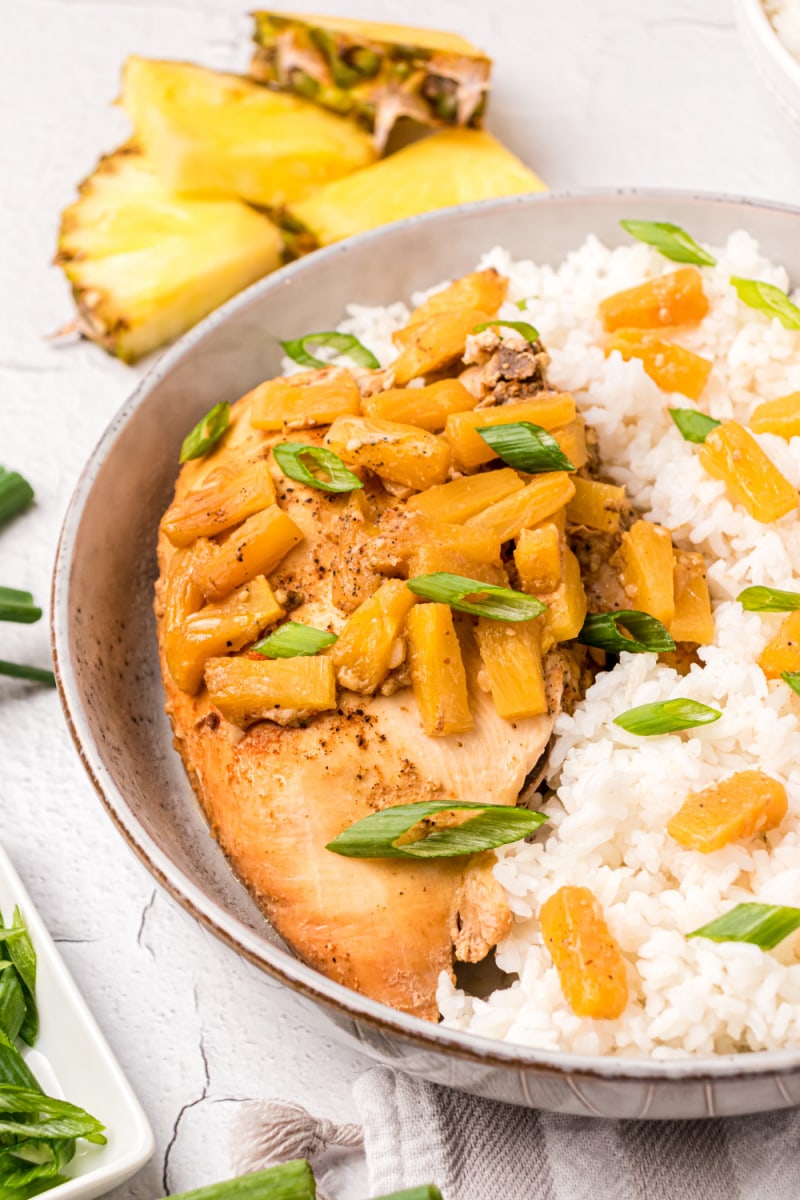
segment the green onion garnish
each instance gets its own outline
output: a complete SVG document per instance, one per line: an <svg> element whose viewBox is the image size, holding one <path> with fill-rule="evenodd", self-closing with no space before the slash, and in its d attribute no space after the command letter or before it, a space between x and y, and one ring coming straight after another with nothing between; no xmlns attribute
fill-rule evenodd
<svg viewBox="0 0 800 1200"><path fill-rule="evenodd" d="M736 599L746 611L763 612L786 612L800 609L800 593L762 586L751 586L739 593Z"/></svg>
<svg viewBox="0 0 800 1200"><path fill-rule="evenodd" d="M376 1198L376 1200L442 1200L442 1196L440 1190L434 1184L428 1184L415 1187Z"/></svg>
<svg viewBox="0 0 800 1200"><path fill-rule="evenodd" d="M29 483L19 473L0 468L0 525L26 508L34 501L34 493Z"/></svg>
<svg viewBox="0 0 800 1200"><path fill-rule="evenodd" d="M52 671L15 663L0 660L0 676L7 676L42 683L52 687L56 686L55 676Z"/></svg>
<svg viewBox="0 0 800 1200"><path fill-rule="evenodd" d="M350 471L336 454L322 447L292 442L286 442L273 447L273 455L281 470L288 476L295 481L329 493L341 493L353 491L363 487L363 483L354 473ZM314 473L304 460L310 460L314 467L326 474L328 478L324 479Z"/></svg>
<svg viewBox="0 0 800 1200"><path fill-rule="evenodd" d="M715 266L717 260L694 240L689 234L677 225L666 222L654 222L638 220L620 220L620 226L638 240L654 247L665 257L676 262L707 266Z"/></svg>
<svg viewBox="0 0 800 1200"><path fill-rule="evenodd" d="M181 464L204 456L212 449L223 435L228 427L230 418L230 403L222 402L213 407L196 425L183 441L179 460Z"/></svg>
<svg viewBox="0 0 800 1200"><path fill-rule="evenodd" d="M526 340L532 344L538 341L539 337L539 333L537 329L528 323L520 321L514 321L508 320L496 319L485 322L479 324L474 327L473 333L477 333L492 327L505 328L510 328L521 334Z"/></svg>
<svg viewBox="0 0 800 1200"><path fill-rule="evenodd" d="M556 439L544 428L529 422L520 422L479 428L475 430L482 438L499 456L502 460L518 470L530 474L552 471L575 471L575 467L561 449Z"/></svg>
<svg viewBox="0 0 800 1200"><path fill-rule="evenodd" d="M310 1163L305 1159L297 1159L269 1168L172 1196L169 1200L315 1200L316 1194L315 1181Z"/></svg>
<svg viewBox="0 0 800 1200"><path fill-rule="evenodd" d="M454 801L424 802L392 806L371 814L348 828L328 845L327 849L344 856L363 858L426 858L459 856L476 853L520 840L538 828L547 818L544 814L524 808ZM459 823L439 823L434 819L441 813L458 813L474 811L475 815Z"/></svg>
<svg viewBox="0 0 800 1200"><path fill-rule="evenodd" d="M287 356L300 365L312 368L329 367L329 363L314 356L306 349L307 345L331 347L341 356L349 357L357 365L372 369L378 369L380 364L376 356L353 335L331 331L307 334L297 339L281 341L281 346Z"/></svg>
<svg viewBox="0 0 800 1200"><path fill-rule="evenodd" d="M793 304L782 290L774 285L760 281L733 276L730 280L731 285L735 288L740 300L749 307L764 313L769 317L778 319L785 328L793 330L800 329L800 308Z"/></svg>
<svg viewBox="0 0 800 1200"><path fill-rule="evenodd" d="M0 586L0 621L4 621L24 623L34 623L42 617L42 610L33 604L33 595L28 592Z"/></svg>
<svg viewBox="0 0 800 1200"><path fill-rule="evenodd" d="M781 677L796 694L800 695L800 672L785 671L781 673Z"/></svg>
<svg viewBox="0 0 800 1200"><path fill-rule="evenodd" d="M515 306L521 311L527 311L528 301L534 297L527 297L515 302Z"/></svg>
<svg viewBox="0 0 800 1200"><path fill-rule="evenodd" d="M614 719L614 723L629 732L641 736L653 736L677 731L715 722L722 716L722 711L693 700L684 698L675 699L637 706L624 712Z"/></svg>
<svg viewBox="0 0 800 1200"><path fill-rule="evenodd" d="M525 593L445 572L435 573L413 577L407 581L407 587L415 594L429 600L448 604L458 611L494 619L514 622L531 620L545 611L546 605L534 597Z"/></svg>
<svg viewBox="0 0 800 1200"><path fill-rule="evenodd" d="M695 409L669 408L669 412L684 439L693 443L702 444L710 432L722 423Z"/></svg>
<svg viewBox="0 0 800 1200"><path fill-rule="evenodd" d="M800 927L800 907L778 906L753 903L741 903L729 912L687 935L688 938L702 937L717 941L735 941L755 944L769 951Z"/></svg>
<svg viewBox="0 0 800 1200"><path fill-rule="evenodd" d="M280 626L277 630L252 646L252 650L270 658L288 658L300 656L313 656L321 650L337 641L337 636L329 632L295 622L289 621Z"/></svg>
<svg viewBox="0 0 800 1200"><path fill-rule="evenodd" d="M649 614L636 610L620 610L588 616L576 640L581 643L599 648L616 655L624 651L637 653L671 651L675 649L675 643L664 625ZM630 636L620 632L620 625Z"/></svg>

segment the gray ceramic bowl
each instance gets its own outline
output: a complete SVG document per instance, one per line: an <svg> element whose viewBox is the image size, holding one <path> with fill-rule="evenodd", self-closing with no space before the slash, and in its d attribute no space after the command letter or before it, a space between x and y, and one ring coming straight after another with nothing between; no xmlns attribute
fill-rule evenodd
<svg viewBox="0 0 800 1200"><path fill-rule="evenodd" d="M472 269L482 252L500 243L517 255L555 263L593 231L612 244L624 239L617 222L623 217L672 220L702 239L718 241L742 226L758 238L767 254L785 263L796 282L800 277L800 211L733 200L663 193L526 196L462 207L402 222L312 255L256 285L215 313L163 356L108 428L77 486L65 521L54 575L53 635L61 695L78 751L109 814L129 844L176 900L235 950L324 1011L343 1036L376 1059L421 1077L495 1099L585 1116L683 1118L745 1113L800 1104L800 1049L659 1063L545 1052L479 1039L400 1014L324 978L295 958L280 942L234 877L208 832L171 742L157 663L151 601L157 525L175 482L180 441L203 413L220 400L232 400L280 369L279 341L301 331L336 327L348 302L379 305Z"/></svg>

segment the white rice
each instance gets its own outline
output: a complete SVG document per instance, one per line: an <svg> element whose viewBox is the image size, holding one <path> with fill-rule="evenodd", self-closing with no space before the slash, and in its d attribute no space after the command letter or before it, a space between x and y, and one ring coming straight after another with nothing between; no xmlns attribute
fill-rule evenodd
<svg viewBox="0 0 800 1200"><path fill-rule="evenodd" d="M764 8L779 38L790 52L800 61L800 0L764 0Z"/></svg>
<svg viewBox="0 0 800 1200"><path fill-rule="evenodd" d="M667 413L667 406L689 407L685 397L664 395L637 362L604 357L596 311L600 298L676 267L641 243L611 251L591 237L557 269L512 260L499 248L486 255L480 266L495 266L512 281L504 316L520 319L514 300L529 298L525 317L536 325L552 358L550 380L573 393L586 420L597 429L605 471L621 484L644 515L670 528L676 545L706 554L716 622L715 645L700 650L701 665L682 678L651 655L623 654L615 668L599 676L572 716L559 716L548 781L555 793L544 805L550 819L540 840L501 849L495 871L516 916L512 933L496 950L497 965L519 979L483 1001L462 992L442 975L437 999L446 1025L532 1047L659 1058L773 1048L800 1041L800 934L768 953L753 945L686 939L686 934L746 900L800 906L800 700L782 681L768 683L756 662L761 648L783 618L747 613L732 598L749 583L800 589L800 523L795 512L766 527L726 498L724 485L703 473L695 446L683 440ZM756 404L800 389L800 335L743 306L727 281L732 273L788 287L786 272L764 260L751 236L739 231L717 253L719 266L703 272L711 312L697 328L681 333L681 343L715 361L701 404L712 416L747 421ZM630 1002L618 1021L577 1018L566 1002L536 919L540 904L564 883L586 886L595 894L629 963ZM706 855L683 848L666 834L666 824L688 794L734 772L757 767L784 783L790 807L778 830ZM647 739L633 737L611 723L614 716L634 705L685 695L723 709L723 719L705 728ZM403 304L387 309L352 308L342 329L355 334L387 363L394 357L390 335L407 317ZM764 435L757 439L788 479L800 486L800 440Z"/></svg>

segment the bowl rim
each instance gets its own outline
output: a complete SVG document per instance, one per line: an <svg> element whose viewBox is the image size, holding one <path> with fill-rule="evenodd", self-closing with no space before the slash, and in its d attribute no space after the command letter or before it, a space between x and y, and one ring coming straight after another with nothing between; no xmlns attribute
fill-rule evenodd
<svg viewBox="0 0 800 1200"><path fill-rule="evenodd" d="M156 359L108 424L78 478L63 520L52 577L50 630L56 682L65 719L79 757L105 809L133 853L177 903L240 956L301 994L349 1019L361 1040L360 1021L381 1034L393 1034L421 1049L445 1053L490 1067L519 1069L522 1089L526 1096L525 1068L563 1077L589 1111L600 1115L571 1076L655 1084L670 1081L695 1081L706 1086L708 1115L715 1115L710 1085L718 1079L772 1075L788 1106L795 1103L780 1079L800 1069L800 1047L660 1060L546 1050L498 1040L428 1022L385 1005L328 978L281 947L268 942L206 894L181 871L139 823L105 767L83 711L70 657L69 575L74 545L93 486L117 437L134 411L146 402L152 390L177 363L189 356L207 333L248 307L255 298L287 285L313 271L316 263L357 252L403 227L420 229L446 224L455 214L502 211L517 207L547 208L626 198L704 204L758 210L800 218L800 207L774 201L684 189L617 187L529 193L459 205L406 218L334 244L287 265L249 286L203 319Z"/></svg>
<svg viewBox="0 0 800 1200"><path fill-rule="evenodd" d="M800 62L783 42L767 13L762 0L736 0L743 20L748 24L750 30L758 39L765 52L773 62L793 84L797 91L798 110L792 110L792 115L796 119L800 118ZM774 84L765 76L764 82L773 88ZM763 74L765 66L761 62L759 69ZM745 49L750 49L745 42Z"/></svg>

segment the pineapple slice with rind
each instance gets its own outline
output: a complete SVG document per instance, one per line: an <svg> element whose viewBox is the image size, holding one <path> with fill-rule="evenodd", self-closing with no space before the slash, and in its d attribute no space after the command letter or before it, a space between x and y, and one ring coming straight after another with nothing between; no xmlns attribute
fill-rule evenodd
<svg viewBox="0 0 800 1200"><path fill-rule="evenodd" d="M152 60L130 57L123 68L122 104L134 127L136 140L143 148L165 186L174 191L236 197L267 208L277 208L305 198L322 185L372 163L377 154L368 135L348 121L295 96L285 95L262 87L245 78L185 63Z"/></svg>
<svg viewBox="0 0 800 1200"><path fill-rule="evenodd" d="M93 173L80 185L80 198L63 212L56 259L70 283L79 313L78 329L109 352L130 364L175 338L237 292L278 267L282 260L282 236L268 217L235 200L216 201L175 196L163 187L149 162L134 146L127 146L102 159Z"/></svg>
<svg viewBox="0 0 800 1200"><path fill-rule="evenodd" d="M308 199L290 207L291 215L323 246L384 224L424 212L473 201L545 190L541 180L497 140L484 131L465 129L447 129L407 146L379 162L325 186Z"/></svg>

